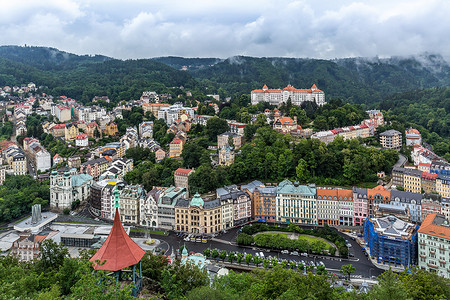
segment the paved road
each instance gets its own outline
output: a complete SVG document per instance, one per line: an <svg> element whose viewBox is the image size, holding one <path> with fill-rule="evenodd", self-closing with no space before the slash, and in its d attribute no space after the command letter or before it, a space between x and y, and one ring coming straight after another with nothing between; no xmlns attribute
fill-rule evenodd
<svg viewBox="0 0 450 300"><path fill-rule="evenodd" d="M323 257L316 257L312 255L305 257L286 254L282 254L279 252L267 250L255 247L252 248L242 247L232 244L225 244L220 242L208 240L208 243L185 242L182 238L178 237L172 232L169 236L163 236L155 235L151 238L159 239L168 243L160 246L169 254L170 254L172 247L178 250L181 246L185 245L189 251L199 252L201 253L206 248L222 250L252 254L253 256L257 252L263 252L266 258L270 256L282 259L292 260L298 263L302 261L309 262L314 261L316 262L323 261L327 269L331 269L330 272L338 274L342 265L349 264L355 265L356 270L354 278L362 277L367 278L380 275L383 271L374 266L364 254L360 246L354 241L347 236L344 235L347 240L353 245L350 250L356 257L348 259L343 259ZM232 229L225 234L218 236L219 239L232 242L237 233L237 229Z"/></svg>

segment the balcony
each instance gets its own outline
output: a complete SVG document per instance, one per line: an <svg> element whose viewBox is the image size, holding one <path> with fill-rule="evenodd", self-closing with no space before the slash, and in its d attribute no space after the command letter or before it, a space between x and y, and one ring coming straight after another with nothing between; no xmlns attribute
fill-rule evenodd
<svg viewBox="0 0 450 300"><path fill-rule="evenodd" d="M427 266L433 268L438 269L438 266L431 264L428 263Z"/></svg>

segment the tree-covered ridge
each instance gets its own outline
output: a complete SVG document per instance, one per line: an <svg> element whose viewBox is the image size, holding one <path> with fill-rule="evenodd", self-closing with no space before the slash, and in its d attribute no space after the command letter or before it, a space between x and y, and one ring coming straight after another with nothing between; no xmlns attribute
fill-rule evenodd
<svg viewBox="0 0 450 300"><path fill-rule="evenodd" d="M423 139L432 145L434 150L438 155L443 156L450 161L450 88L443 87L438 88L419 90L396 94L382 101L378 105L379 108L386 111L385 117L387 121L392 122L392 126L386 127L388 129L392 127L404 133L404 130L410 127L416 128L421 132Z"/></svg>
<svg viewBox="0 0 450 300"><path fill-rule="evenodd" d="M165 57L158 57L152 59L170 66L178 70L182 69L183 67L187 67L187 70L191 71L208 67L213 65L219 62L223 61L223 59L215 58L188 58L172 56Z"/></svg>
<svg viewBox="0 0 450 300"><path fill-rule="evenodd" d="M116 103L123 100L139 99L144 90L154 90L160 93L169 92L169 88L182 86L193 89L198 85L196 80L188 73L176 70L162 63L148 59L138 60L108 60L89 63L79 63L73 62L71 67L57 69L53 69L45 64L28 64L4 58L0 54L0 86L10 85L11 86L23 83L34 82L38 85L47 87L44 91L53 95L64 95L87 103L91 101L94 96L106 95Z"/></svg>
<svg viewBox="0 0 450 300"><path fill-rule="evenodd" d="M58 49L47 47L40 47L28 46L24 47L16 46L0 46L0 57L35 67L42 70L65 70L77 68L79 65L102 62L113 59L102 55L78 55L58 50Z"/></svg>
<svg viewBox="0 0 450 300"><path fill-rule="evenodd" d="M232 57L209 68L193 71L193 75L207 85L211 85L225 90L230 93L247 93L266 84L271 88L282 88L289 83L298 88L308 88L315 82L321 90L325 91L328 97L337 97L357 103L368 103L378 100L395 93L420 88L442 86L449 83L450 66L442 57L435 55L424 55L417 58L367 59L355 58L331 60L279 58Z"/></svg>
<svg viewBox="0 0 450 300"><path fill-rule="evenodd" d="M49 87L49 92L55 95L62 94L87 102L97 95L107 95L113 100L126 100L139 97L142 91L150 89L159 92L166 92L168 88L182 85L191 89L196 88L205 94L218 94L222 97L249 94L252 89L261 88L265 83L271 88L283 88L289 83L298 88L309 88L314 83L326 93L328 99L339 98L356 103L369 103L380 100L395 93L421 88L444 86L450 84L450 66L440 55L427 55L416 57L381 59L370 59L356 58L329 60L286 58L261 58L237 56L223 60L215 58L197 58L163 57L152 59L126 60L117 60L102 56L80 56L60 51L52 48L5 46L0 48L0 85L14 85L31 81ZM183 66L188 66L188 72L178 70Z"/></svg>

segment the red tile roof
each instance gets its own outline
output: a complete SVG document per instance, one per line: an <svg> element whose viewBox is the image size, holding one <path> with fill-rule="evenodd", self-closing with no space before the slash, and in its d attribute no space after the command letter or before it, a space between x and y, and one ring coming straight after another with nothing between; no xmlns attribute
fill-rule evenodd
<svg viewBox="0 0 450 300"><path fill-rule="evenodd" d="M145 253L145 251L130 238L125 231L121 223L118 209L116 208L114 223L110 233L108 237L101 247L90 260L90 261L94 262L94 269L96 270L117 271L136 264L141 260ZM97 259L101 262L106 261L104 264L96 264Z"/></svg>
<svg viewBox="0 0 450 300"><path fill-rule="evenodd" d="M185 174L185 175L189 174L192 170L193 169L188 169L178 168L175 172L175 174Z"/></svg>
<svg viewBox="0 0 450 300"><path fill-rule="evenodd" d="M420 227L418 231L420 233L431 235L442 238L450 239L450 227L433 224L434 219L435 219L437 215L436 213L434 214L427 215L425 219Z"/></svg>

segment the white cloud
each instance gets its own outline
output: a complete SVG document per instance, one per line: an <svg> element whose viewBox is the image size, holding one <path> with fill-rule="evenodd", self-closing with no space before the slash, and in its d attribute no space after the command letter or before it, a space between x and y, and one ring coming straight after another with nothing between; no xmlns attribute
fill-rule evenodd
<svg viewBox="0 0 450 300"><path fill-rule="evenodd" d="M450 42L447 38L450 27L447 17L450 13L450 2L445 0L359 1L342 0L288 1L252 0L248 1L226 0L221 1L199 0L184 1L178 0L116 0L112 1L100 0L34 0L30 1L3 1L0 13L0 44L28 44L49 46L80 54L103 54L121 58L133 58L175 55L185 56L226 57L240 54L258 56L289 56L327 58L357 56L373 56L408 55L426 51L447 54L450 48Z"/></svg>

